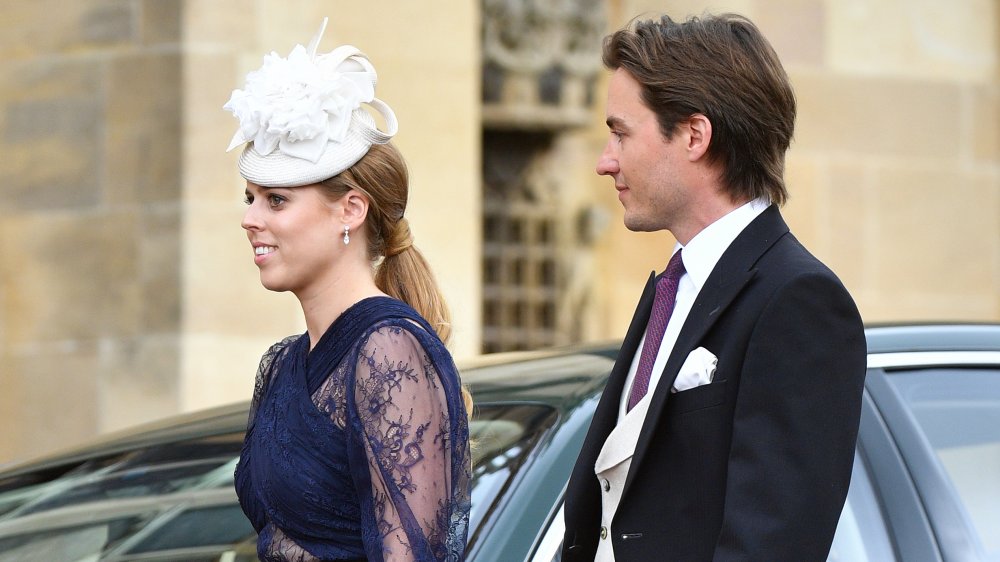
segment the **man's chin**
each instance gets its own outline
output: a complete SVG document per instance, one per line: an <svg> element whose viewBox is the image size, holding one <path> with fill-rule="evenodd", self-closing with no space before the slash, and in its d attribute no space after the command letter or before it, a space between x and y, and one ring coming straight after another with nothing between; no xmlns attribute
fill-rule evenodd
<svg viewBox="0 0 1000 562"><path fill-rule="evenodd" d="M626 213L624 220L624 224L627 229L633 232L652 232L660 230L659 228L649 222L636 217L631 217Z"/></svg>

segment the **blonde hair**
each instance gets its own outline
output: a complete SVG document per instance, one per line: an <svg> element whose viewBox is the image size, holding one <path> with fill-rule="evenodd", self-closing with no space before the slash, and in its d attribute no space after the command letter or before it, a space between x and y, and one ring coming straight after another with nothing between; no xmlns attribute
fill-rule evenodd
<svg viewBox="0 0 1000 562"><path fill-rule="evenodd" d="M337 200L352 189L364 194L370 202L365 225L368 241L367 255L373 262L381 258L375 274L375 284L385 293L408 304L428 321L442 341L447 343L451 334L451 317L445 301L428 263L422 254L414 245L408 222L404 215L408 199L408 171L402 155L391 143L373 145L362 159L341 173L320 183L332 199ZM464 386L461 392L467 408L471 415L472 399Z"/></svg>

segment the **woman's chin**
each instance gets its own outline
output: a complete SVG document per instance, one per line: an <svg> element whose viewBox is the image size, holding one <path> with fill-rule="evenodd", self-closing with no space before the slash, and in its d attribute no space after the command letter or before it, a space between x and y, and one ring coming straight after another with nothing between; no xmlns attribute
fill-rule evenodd
<svg viewBox="0 0 1000 562"><path fill-rule="evenodd" d="M263 274L261 277L261 283L264 288L270 291L279 292L285 292L291 289L283 282L281 280L273 279L266 277Z"/></svg>

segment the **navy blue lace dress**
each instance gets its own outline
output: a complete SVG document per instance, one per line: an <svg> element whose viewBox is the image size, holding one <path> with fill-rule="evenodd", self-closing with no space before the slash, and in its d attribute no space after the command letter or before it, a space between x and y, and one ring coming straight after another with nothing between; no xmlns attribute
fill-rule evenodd
<svg viewBox="0 0 1000 562"><path fill-rule="evenodd" d="M275 345L262 357L244 445L236 472L236 487L242 507L258 533L258 556L265 561L370 560L459 561L464 558L469 512L470 457L467 419L458 374L450 355L429 325L408 305L388 297L373 297L356 303L333 323L311 352L308 335L292 336Z"/></svg>

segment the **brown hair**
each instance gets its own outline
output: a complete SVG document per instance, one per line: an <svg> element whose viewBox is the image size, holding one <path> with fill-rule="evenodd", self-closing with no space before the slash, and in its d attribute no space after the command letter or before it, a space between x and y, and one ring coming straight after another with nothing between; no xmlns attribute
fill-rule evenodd
<svg viewBox="0 0 1000 562"><path fill-rule="evenodd" d="M442 341L447 342L450 335L450 314L430 268L424 257L413 244L408 222L404 215L408 197L408 172L401 154L392 144L374 144L360 161L338 175L321 182L331 198L338 199L352 189L364 193L370 202L365 225L368 236L368 255L372 261L383 258L376 271L375 282L381 291L410 305L433 326Z"/></svg>
<svg viewBox="0 0 1000 562"><path fill-rule="evenodd" d="M404 215L408 199L408 173L402 154L390 143L380 145L375 143L360 161L341 173L320 183L332 199L337 200L352 189L365 194L370 202L365 223L368 236L368 257L373 261L383 258L375 273L375 284L383 292L408 304L430 323L442 341L448 343L451 331L450 313L427 261L414 245L408 222ZM467 389L463 386L461 391L467 414L471 417L473 401Z"/></svg>
<svg viewBox="0 0 1000 562"><path fill-rule="evenodd" d="M787 76L775 52L756 26L745 17L733 13L714 16L693 17L680 24L665 15L660 20L636 21L604 39L603 62L611 70L623 68L640 84L644 103L657 115L662 135L669 139L680 121L698 113L706 116L712 125L712 137L707 153L710 162L722 165L722 187L734 201L764 197L781 206L788 197L783 177L785 155L793 135L796 107L794 95Z"/></svg>

